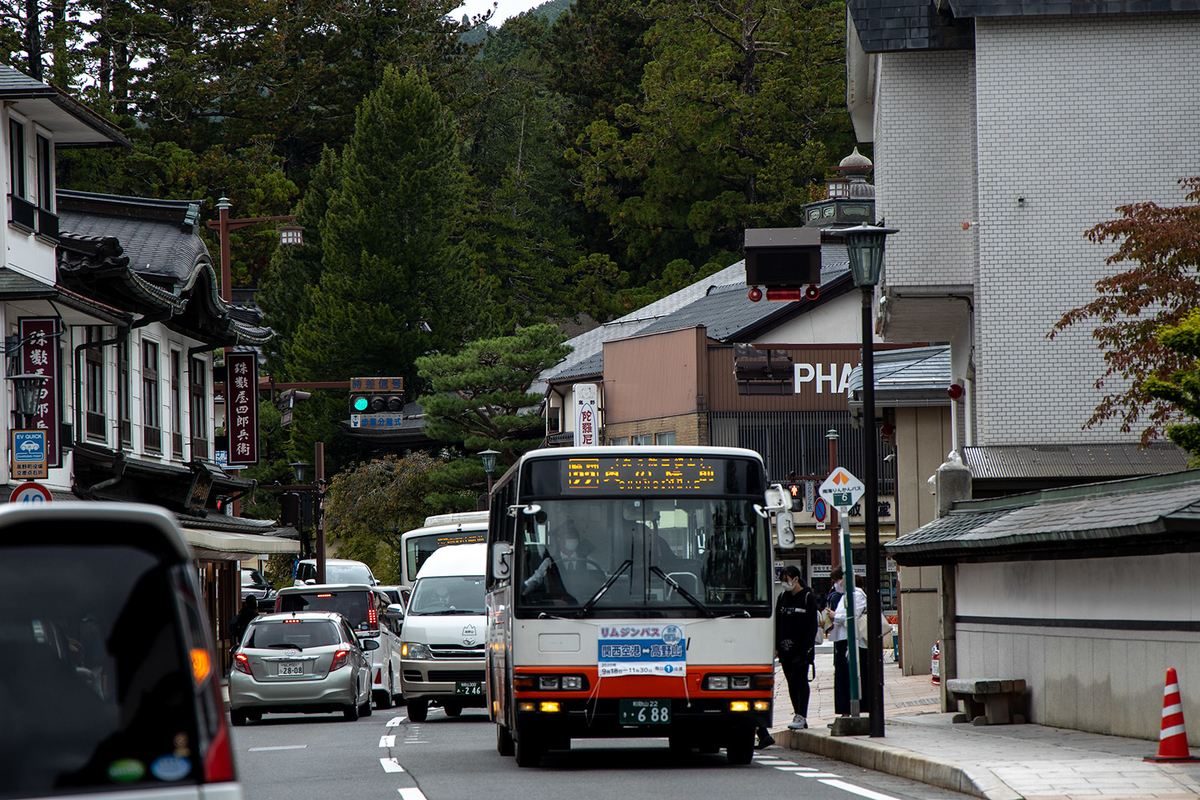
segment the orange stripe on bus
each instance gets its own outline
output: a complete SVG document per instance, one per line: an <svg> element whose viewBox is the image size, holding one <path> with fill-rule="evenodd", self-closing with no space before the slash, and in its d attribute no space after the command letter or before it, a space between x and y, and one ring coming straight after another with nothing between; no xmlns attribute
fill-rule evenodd
<svg viewBox="0 0 1200 800"><path fill-rule="evenodd" d="M773 669L760 666L706 666L688 665L686 676L687 688L679 677L651 675L631 675L599 678L597 666L514 667L514 678L540 674L583 675L587 677L589 689L580 691L547 691L514 689L514 694L523 698L568 698L589 697L612 698L647 697L664 698L725 698L770 699L774 693L770 690L749 690L707 691L700 688L704 676L708 674L745 674L754 675L773 674Z"/></svg>

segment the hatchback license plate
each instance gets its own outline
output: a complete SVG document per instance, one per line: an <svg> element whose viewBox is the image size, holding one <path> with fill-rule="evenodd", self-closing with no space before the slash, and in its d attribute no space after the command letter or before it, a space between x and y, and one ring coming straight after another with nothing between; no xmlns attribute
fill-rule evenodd
<svg viewBox="0 0 1200 800"><path fill-rule="evenodd" d="M625 725L667 724L671 723L671 710L670 699L620 699L619 704L619 723Z"/></svg>
<svg viewBox="0 0 1200 800"><path fill-rule="evenodd" d="M455 694L465 696L484 696L484 691L483 683L478 681L472 682L461 682L456 682L456 687Z"/></svg>
<svg viewBox="0 0 1200 800"><path fill-rule="evenodd" d="M278 674L282 676L304 675L302 663L281 663L279 666L279 670Z"/></svg>

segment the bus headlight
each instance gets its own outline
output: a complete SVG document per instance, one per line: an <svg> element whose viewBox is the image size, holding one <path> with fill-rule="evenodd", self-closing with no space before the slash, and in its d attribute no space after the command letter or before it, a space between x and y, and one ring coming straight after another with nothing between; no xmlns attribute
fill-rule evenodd
<svg viewBox="0 0 1200 800"><path fill-rule="evenodd" d="M425 644L405 642L401 644L401 657L416 660L427 659L431 657L428 647Z"/></svg>
<svg viewBox="0 0 1200 800"><path fill-rule="evenodd" d="M723 691L729 689L729 677L724 675L708 675L705 681L705 689L713 691Z"/></svg>
<svg viewBox="0 0 1200 800"><path fill-rule="evenodd" d="M748 711L750 705L748 701L731 701L729 704L729 710L735 712L743 712Z"/></svg>

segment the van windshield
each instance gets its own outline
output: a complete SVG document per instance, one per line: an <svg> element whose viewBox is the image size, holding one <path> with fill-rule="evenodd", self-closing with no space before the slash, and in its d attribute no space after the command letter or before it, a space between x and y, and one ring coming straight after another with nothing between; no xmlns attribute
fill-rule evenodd
<svg viewBox="0 0 1200 800"><path fill-rule="evenodd" d="M358 630L368 625L369 610L373 598L370 591L360 590L326 591L316 591L300 593L280 594L280 612L300 611L330 611L342 614L354 629Z"/></svg>
<svg viewBox="0 0 1200 800"><path fill-rule="evenodd" d="M371 585L375 584L374 576L366 565L360 564L332 564L326 563L326 583L353 583Z"/></svg>
<svg viewBox="0 0 1200 800"><path fill-rule="evenodd" d="M436 615L459 614L482 615L486 613L486 603L483 576L449 576L447 577L427 577L419 579L410 598L409 615Z"/></svg>
<svg viewBox="0 0 1200 800"><path fill-rule="evenodd" d="M190 659L176 621L175 579L185 567L165 564L159 557L135 545L56 544L0 546L0 724L0 797L38 797L128 787L199 782L198 760L171 756L181 750L196 754L201 746Z"/></svg>

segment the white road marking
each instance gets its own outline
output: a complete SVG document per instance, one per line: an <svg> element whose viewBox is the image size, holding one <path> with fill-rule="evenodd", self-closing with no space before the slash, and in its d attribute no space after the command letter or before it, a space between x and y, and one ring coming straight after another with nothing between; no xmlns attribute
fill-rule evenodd
<svg viewBox="0 0 1200 800"><path fill-rule="evenodd" d="M819 769L799 766L785 766L781 765L779 766L775 766L775 768L782 771L799 772L807 773L808 772L816 772L820 771Z"/></svg>
<svg viewBox="0 0 1200 800"><path fill-rule="evenodd" d="M893 796L884 794L850 784L840 780L821 780L820 782L831 787L838 788L869 799L870 800L898 800Z"/></svg>
<svg viewBox="0 0 1200 800"><path fill-rule="evenodd" d="M799 777L816 778L839 778L842 777L834 773L818 772L805 773L803 772L795 772L794 775Z"/></svg>
<svg viewBox="0 0 1200 800"><path fill-rule="evenodd" d="M427 798L419 788L413 787L411 788L404 788L398 789L398 793L400 794L401 800L427 800Z"/></svg>
<svg viewBox="0 0 1200 800"><path fill-rule="evenodd" d="M286 746L271 746L255 747L247 748L250 752L273 751L286 750L305 749L308 745L288 745Z"/></svg>
<svg viewBox="0 0 1200 800"><path fill-rule="evenodd" d="M382 735L379 741L379 748L390 748L395 746L395 735Z"/></svg>
<svg viewBox="0 0 1200 800"><path fill-rule="evenodd" d="M403 723L407 718L404 716L398 716L389 720L385 725L385 727L396 727Z"/></svg>
<svg viewBox="0 0 1200 800"><path fill-rule="evenodd" d="M386 773L391 773L404 772L403 767L398 763L397 759L393 757L394 758L380 758L381 765Z"/></svg>

